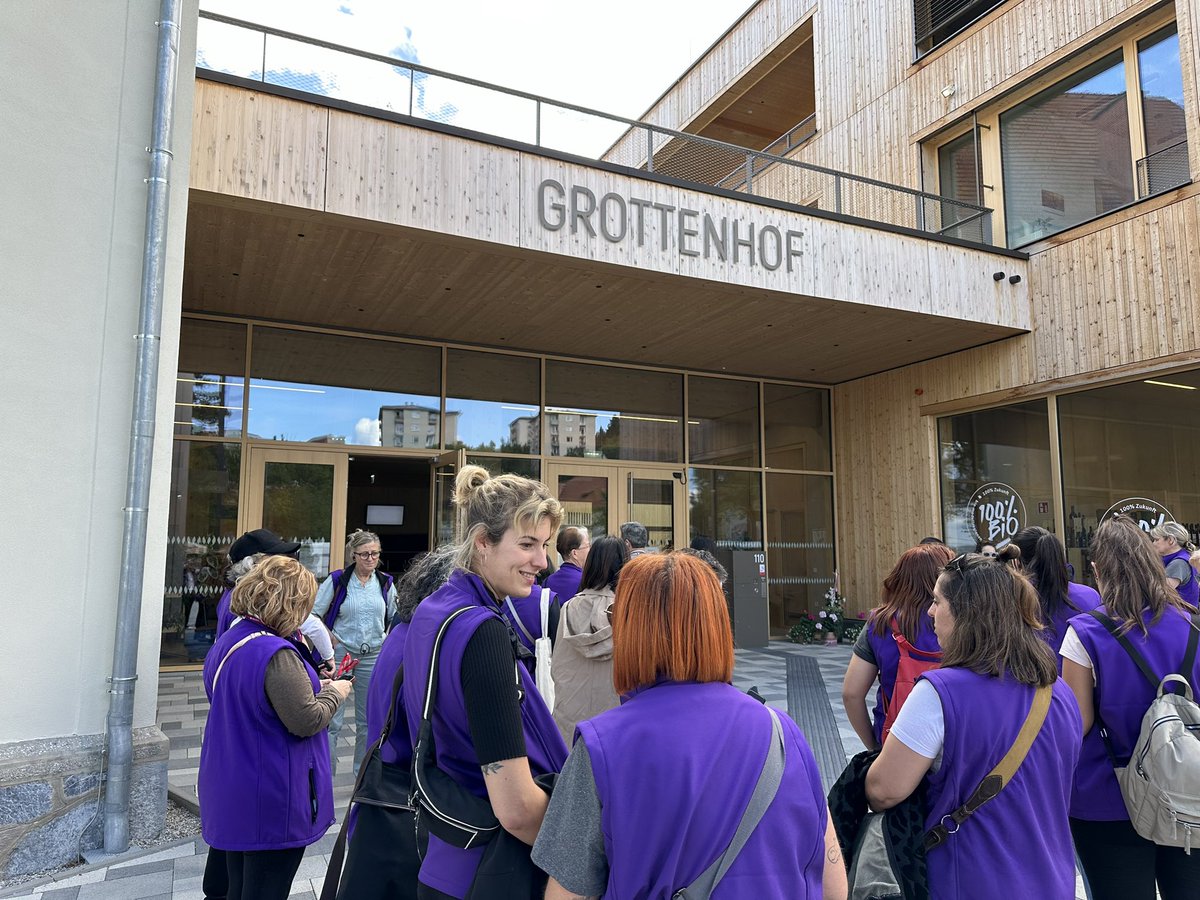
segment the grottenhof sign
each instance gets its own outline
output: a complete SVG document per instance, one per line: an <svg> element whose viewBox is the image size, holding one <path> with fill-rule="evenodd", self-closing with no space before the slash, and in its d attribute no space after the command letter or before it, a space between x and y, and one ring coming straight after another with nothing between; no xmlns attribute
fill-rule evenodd
<svg viewBox="0 0 1200 900"><path fill-rule="evenodd" d="M790 273L797 267L803 252L799 245L803 235L802 231L743 221L739 219L611 192L599 196L590 188L579 185L566 186L554 179L545 179L537 186L537 219L544 229L554 232L568 229L571 234L603 239L614 244L632 242L642 248L651 240L663 252L675 251L679 256L712 259L774 271L783 268Z"/></svg>

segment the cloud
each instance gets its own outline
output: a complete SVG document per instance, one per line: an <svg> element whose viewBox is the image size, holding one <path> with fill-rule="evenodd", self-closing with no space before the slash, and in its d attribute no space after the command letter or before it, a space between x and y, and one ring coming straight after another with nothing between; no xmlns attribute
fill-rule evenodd
<svg viewBox="0 0 1200 900"><path fill-rule="evenodd" d="M381 446L381 429L380 420L363 417L356 422L353 437L349 442L356 445L371 446Z"/></svg>

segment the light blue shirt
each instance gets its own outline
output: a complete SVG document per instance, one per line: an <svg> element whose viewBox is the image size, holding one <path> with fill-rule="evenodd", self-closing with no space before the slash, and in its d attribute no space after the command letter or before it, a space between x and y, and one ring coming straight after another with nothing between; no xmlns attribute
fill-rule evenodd
<svg viewBox="0 0 1200 900"><path fill-rule="evenodd" d="M385 634L384 627L394 614L397 600L394 585L390 587L385 608L378 580L373 573L371 579L364 585L354 574L350 577L345 598L340 608L332 629L335 639L357 655L364 644L370 648L369 652L377 651L381 645ZM331 574L321 585L314 604L313 614L322 619L332 603L334 594L334 580Z"/></svg>

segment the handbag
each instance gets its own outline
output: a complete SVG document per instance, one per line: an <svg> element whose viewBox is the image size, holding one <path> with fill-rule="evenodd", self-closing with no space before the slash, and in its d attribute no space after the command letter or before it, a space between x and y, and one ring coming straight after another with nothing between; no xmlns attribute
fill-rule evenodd
<svg viewBox="0 0 1200 900"><path fill-rule="evenodd" d="M552 639L548 636L549 620L550 594L549 588L541 587L540 603L541 637L535 641L535 680L540 693L549 711L553 712L555 701L555 690L551 670Z"/></svg>
<svg viewBox="0 0 1200 900"><path fill-rule="evenodd" d="M419 833L411 798L411 773L409 767L384 762L381 749L391 732L397 699L403 683L403 669L401 665L393 682L388 715L379 738L369 749L352 792L349 809L330 854L321 900L415 900L420 860L427 838ZM354 834L346 847L351 814L354 818Z"/></svg>
<svg viewBox="0 0 1200 900"><path fill-rule="evenodd" d="M785 756L782 729L778 716L774 709L766 707L772 719L772 731L767 755L752 794L740 820L732 840L723 853L687 886L676 891L672 896L672 900L708 900L731 867L773 800L781 783L785 764Z"/></svg>

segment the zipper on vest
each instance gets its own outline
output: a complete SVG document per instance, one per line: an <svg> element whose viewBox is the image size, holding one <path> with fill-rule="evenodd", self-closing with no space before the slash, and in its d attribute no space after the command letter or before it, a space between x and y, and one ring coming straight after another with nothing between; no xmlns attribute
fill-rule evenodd
<svg viewBox="0 0 1200 900"><path fill-rule="evenodd" d="M315 769L311 766L308 772L308 777L310 793L311 816L313 825L317 822L319 807L315 775Z"/></svg>

